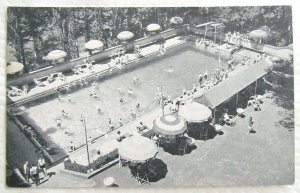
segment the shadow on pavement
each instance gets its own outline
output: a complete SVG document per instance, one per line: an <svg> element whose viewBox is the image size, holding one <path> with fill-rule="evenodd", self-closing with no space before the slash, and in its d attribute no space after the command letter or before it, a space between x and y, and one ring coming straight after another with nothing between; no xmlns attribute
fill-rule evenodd
<svg viewBox="0 0 300 193"><path fill-rule="evenodd" d="M203 141L213 139L219 134L220 135L224 134L220 132L216 132L214 128L210 126L207 131L207 136L206 133L206 130L203 128L195 128L191 129L187 132L188 136L193 138L197 140L205 140ZM206 135L206 137L204 136Z"/></svg>
<svg viewBox="0 0 300 193"><path fill-rule="evenodd" d="M197 146L193 144L194 145L188 145L186 141L187 141L187 137L182 137L180 140L175 143L170 144L166 145L162 144L161 146L164 150L166 152L170 153L172 155L180 155L182 156L186 154L190 154L193 150L197 149ZM181 141L185 141L186 144L181 145L180 142ZM185 145L185 149L184 147Z"/></svg>
<svg viewBox="0 0 300 193"><path fill-rule="evenodd" d="M160 159L156 158L151 160L146 163L142 164L138 164L134 166L130 166L128 167L132 170L131 171L132 176L136 178L138 175L141 176L147 175L149 182L156 182L166 177L168 170L167 165Z"/></svg>

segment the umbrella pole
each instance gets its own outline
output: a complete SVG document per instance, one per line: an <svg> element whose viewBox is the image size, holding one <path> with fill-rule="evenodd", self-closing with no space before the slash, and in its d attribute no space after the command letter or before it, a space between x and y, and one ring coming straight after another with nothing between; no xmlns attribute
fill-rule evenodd
<svg viewBox="0 0 300 193"><path fill-rule="evenodd" d="M257 92L257 81L256 79L255 88L255 96Z"/></svg>
<svg viewBox="0 0 300 193"><path fill-rule="evenodd" d="M208 25L205 25L205 29L204 40L205 42L206 38L207 26Z"/></svg>
<svg viewBox="0 0 300 193"><path fill-rule="evenodd" d="M81 115L82 122L84 127L85 134L86 144L87 157L89 166L89 169L91 169L90 159L89 155L89 151L88 140L87 135L86 124L85 119L83 115Z"/></svg>
<svg viewBox="0 0 300 193"><path fill-rule="evenodd" d="M239 93L237 93L236 102L236 109L238 106L238 99Z"/></svg>
<svg viewBox="0 0 300 193"><path fill-rule="evenodd" d="M214 40L214 44L216 44L216 38L217 34L216 27L215 28Z"/></svg>
<svg viewBox="0 0 300 193"><path fill-rule="evenodd" d="M119 168L123 167L122 166L121 156L119 154Z"/></svg>

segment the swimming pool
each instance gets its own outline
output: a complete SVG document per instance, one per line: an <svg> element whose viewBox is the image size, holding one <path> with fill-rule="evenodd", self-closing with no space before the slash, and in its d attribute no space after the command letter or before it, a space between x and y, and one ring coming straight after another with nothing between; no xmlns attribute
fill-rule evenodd
<svg viewBox="0 0 300 193"><path fill-rule="evenodd" d="M159 107L156 94L158 91L158 83L162 85L164 93L172 98L174 98L182 94L183 87L188 90L192 88L192 84L198 84L198 73L207 70L209 73L219 65L218 57L206 52L201 51L188 44L185 44L169 49L165 55L145 58L140 60L135 67L120 70L118 74L110 76L98 81L96 91L98 98L90 97L92 90L92 86L80 89L70 94L71 102L68 101L66 93L60 102L57 98L52 99L32 102L29 104L25 104L25 112L21 115L31 123L47 142L49 147L55 147L65 149L71 140L77 146L85 143L84 129L80 120L81 114L85 115L86 119L88 135L91 139L101 135L109 130L108 117L110 117L116 128L121 117L124 123L130 122L130 109L136 114L142 115L154 109ZM69 114L69 118L62 118L62 128L57 129L55 121L62 113L63 109ZM138 78L137 84L133 84L133 76ZM98 105L101 109L101 113L98 113L96 109ZM128 89L132 89L133 95L128 94ZM121 88L121 93L118 93L117 88ZM120 101L121 96L124 101L122 104ZM140 107L135 107L139 101ZM64 131L70 130L67 134Z"/></svg>

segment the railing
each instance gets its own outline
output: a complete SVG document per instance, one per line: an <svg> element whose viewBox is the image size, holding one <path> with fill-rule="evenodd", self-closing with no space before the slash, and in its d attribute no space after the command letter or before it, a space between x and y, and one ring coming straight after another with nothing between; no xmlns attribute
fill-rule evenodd
<svg viewBox="0 0 300 193"><path fill-rule="evenodd" d="M28 137L33 144L41 151L47 160L51 163L55 162L54 161L53 159L47 151L34 136L31 135ZM21 122L18 118L13 115L8 111L8 115L14 122L18 127L25 135L26 136L28 136L28 134L26 134L24 129L26 128L24 124L22 123ZM35 130L34 132L36 132Z"/></svg>

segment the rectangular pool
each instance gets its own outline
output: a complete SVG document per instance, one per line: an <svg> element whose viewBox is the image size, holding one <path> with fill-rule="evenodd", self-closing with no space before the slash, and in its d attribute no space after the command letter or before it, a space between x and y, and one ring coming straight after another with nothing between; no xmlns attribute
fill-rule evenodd
<svg viewBox="0 0 300 193"><path fill-rule="evenodd" d="M208 53L199 50L190 45L185 44L169 49L165 55L146 58L140 60L138 64L131 68L127 69L122 69L119 73L98 81L96 91L98 98L89 97L93 86L89 86L70 93L72 102L68 102L67 94L64 94L61 101L55 98L32 102L24 105L25 110L22 115L43 137L47 143L48 147L66 149L71 140L77 146L85 143L84 129L80 120L81 114L85 115L87 124L88 136L94 138L101 135L109 130L108 117L110 117L116 127L118 126L117 122L121 117L125 124L130 121L130 110L139 115L142 115L154 109L159 107L157 96L158 90L158 83L162 84L164 93L172 98L177 97L182 94L183 87L190 91L192 84L198 84L198 73L208 70L209 75L219 64L218 57ZM69 118L62 118L62 128L57 129L55 120L62 115L62 110L64 110L69 114ZM137 83L133 85L133 76L138 78ZM96 109L97 105L101 108L102 112L98 113ZM132 89L133 95L128 94L128 89ZM138 102L140 103L140 108L135 108ZM121 93L118 93L117 88L121 88ZM120 101L121 96L124 101L122 104ZM69 133L65 133L68 129Z"/></svg>

